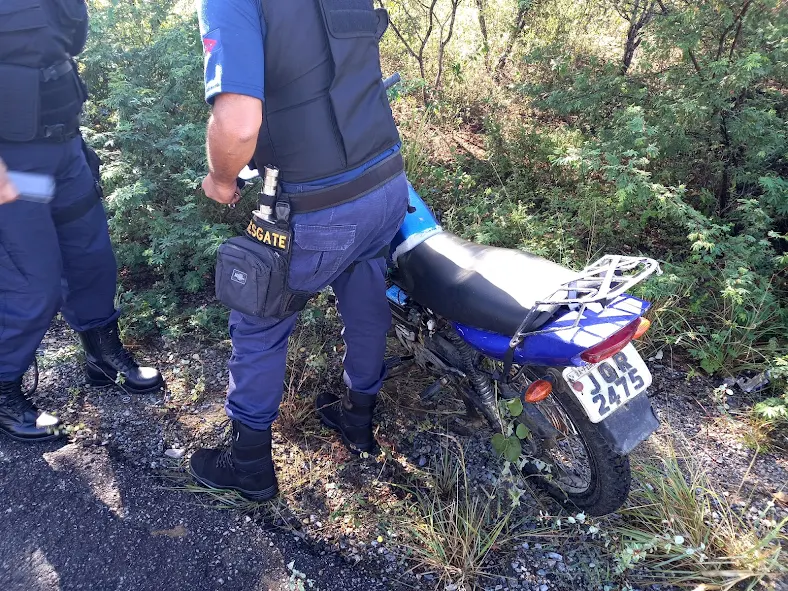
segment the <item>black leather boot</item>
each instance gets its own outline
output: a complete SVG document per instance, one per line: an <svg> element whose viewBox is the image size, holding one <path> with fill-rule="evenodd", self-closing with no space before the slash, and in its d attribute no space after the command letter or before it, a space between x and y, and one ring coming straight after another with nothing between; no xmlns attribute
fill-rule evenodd
<svg viewBox="0 0 788 591"><path fill-rule="evenodd" d="M164 385L163 378L157 369L150 367L140 367L129 352L120 341L117 320L105 326L78 333L85 351L86 363L85 367L89 384L96 386L104 386L115 384L118 374L123 375L122 386L123 390L133 394L141 394L155 391Z"/></svg>
<svg viewBox="0 0 788 591"><path fill-rule="evenodd" d="M376 446L372 428L372 422L377 396L358 393L348 389L341 399L331 393L322 393L317 397L316 404L317 411L323 423L330 428L339 432L344 443L351 452L358 454L362 452L372 452Z"/></svg>
<svg viewBox="0 0 788 591"><path fill-rule="evenodd" d="M204 485L214 489L227 489L236 491L246 498L255 501L264 501L272 498L278 494L278 486L271 454L271 430L255 430L237 421L232 421L233 431L231 447L221 449L199 449L192 456L190 462L190 470L195 479Z"/></svg>
<svg viewBox="0 0 788 591"><path fill-rule="evenodd" d="M22 390L22 378L14 381L0 381L0 431L18 441L50 441L63 435L58 431L61 424L58 418L37 409L35 405L30 401Z"/></svg>

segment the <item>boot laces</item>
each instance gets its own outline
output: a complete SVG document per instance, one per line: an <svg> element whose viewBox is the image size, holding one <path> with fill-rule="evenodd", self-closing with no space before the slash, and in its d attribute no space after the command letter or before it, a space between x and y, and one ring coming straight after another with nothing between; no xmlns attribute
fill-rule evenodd
<svg viewBox="0 0 788 591"><path fill-rule="evenodd" d="M220 468L231 469L234 467L232 457L232 451L230 447L229 447L222 450L219 455L217 459L216 466Z"/></svg>
<svg viewBox="0 0 788 591"><path fill-rule="evenodd" d="M131 370L137 369L138 365L132 355L123 345L115 328L110 328L105 333L101 341L102 349L116 369L124 373L126 373Z"/></svg>
<svg viewBox="0 0 788 591"><path fill-rule="evenodd" d="M5 406L22 413L30 411L36 413L38 410L26 392L22 391L22 382L20 380L13 382L0 382L0 398Z"/></svg>

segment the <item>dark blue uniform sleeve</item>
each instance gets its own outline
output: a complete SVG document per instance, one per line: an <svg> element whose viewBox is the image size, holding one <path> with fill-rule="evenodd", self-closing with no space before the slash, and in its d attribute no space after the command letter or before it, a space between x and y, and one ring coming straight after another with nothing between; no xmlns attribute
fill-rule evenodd
<svg viewBox="0 0 788 591"><path fill-rule="evenodd" d="M261 16L261 6L259 0L198 0L198 16L204 51L205 100L211 105L216 95L223 93L243 94L264 100L264 43L265 31Z"/></svg>

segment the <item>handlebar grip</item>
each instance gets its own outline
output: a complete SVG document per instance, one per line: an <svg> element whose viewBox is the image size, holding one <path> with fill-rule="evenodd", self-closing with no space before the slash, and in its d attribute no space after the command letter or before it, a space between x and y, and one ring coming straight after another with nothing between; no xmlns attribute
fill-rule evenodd
<svg viewBox="0 0 788 591"><path fill-rule="evenodd" d="M401 81L400 74L397 72L392 75L384 80L383 84L385 89L387 90L393 86Z"/></svg>

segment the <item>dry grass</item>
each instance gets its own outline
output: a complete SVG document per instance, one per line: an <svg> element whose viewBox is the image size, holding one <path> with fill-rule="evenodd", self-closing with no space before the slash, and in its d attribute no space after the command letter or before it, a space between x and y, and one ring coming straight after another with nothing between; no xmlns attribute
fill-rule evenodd
<svg viewBox="0 0 788 591"><path fill-rule="evenodd" d="M753 589L759 584L787 572L788 566L782 553L782 544L788 541L785 530L788 519L778 523L768 518L768 508L763 511L756 524L748 521L745 514L734 509L726 496L714 489L703 471L690 454L678 454L673 444L669 443L649 462L636 461L634 468L639 487L633 491L628 507L620 511L625 524L613 527L610 533L620 541L614 557L619 570L633 582L641 584L668 584L705 591L740 588Z"/></svg>
<svg viewBox="0 0 788 591"><path fill-rule="evenodd" d="M536 534L522 529L515 524L516 503L504 502L500 490L493 488L486 490L480 487L470 488L463 448L455 437L445 435L446 441L440 454L432 459L428 480L402 486L412 497L399 519L398 529L407 534L403 541L403 551L409 556L413 570L432 575L437 579L436 589L453 584L460 588L474 588L485 580L499 575L488 570L490 554L499 547L512 545L520 538Z"/></svg>

